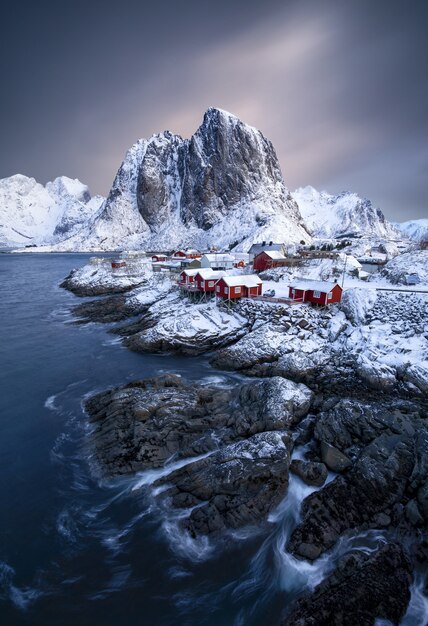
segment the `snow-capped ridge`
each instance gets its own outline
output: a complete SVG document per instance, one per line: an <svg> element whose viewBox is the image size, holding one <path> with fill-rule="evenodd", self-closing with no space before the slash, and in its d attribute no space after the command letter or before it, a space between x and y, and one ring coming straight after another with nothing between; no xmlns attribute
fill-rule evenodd
<svg viewBox="0 0 428 626"><path fill-rule="evenodd" d="M245 251L260 237L294 242L309 238L297 206L284 182L278 160L272 144L260 132L224 110L211 107L205 113L202 123L189 140L169 131L158 133L146 140L141 138L128 150L116 176L106 202L87 230L59 245L56 250L81 250L145 248L172 248L184 245L205 248L212 246L223 247L238 246Z"/></svg>
<svg viewBox="0 0 428 626"><path fill-rule="evenodd" d="M310 185L296 190L292 195L297 202L302 215L311 233L316 237L334 237L348 235L374 236L388 238L397 236L397 232L392 225L388 222L380 209L375 207L369 199L360 197L357 193L345 191L333 196L325 191L319 191Z"/></svg>
<svg viewBox="0 0 428 626"><path fill-rule="evenodd" d="M99 208L103 200L99 195L91 199L88 187L76 179L61 176L43 186L33 178L21 174L17 174L0 180L0 245L10 247L41 244L46 242L53 243L57 242L76 233Z"/></svg>

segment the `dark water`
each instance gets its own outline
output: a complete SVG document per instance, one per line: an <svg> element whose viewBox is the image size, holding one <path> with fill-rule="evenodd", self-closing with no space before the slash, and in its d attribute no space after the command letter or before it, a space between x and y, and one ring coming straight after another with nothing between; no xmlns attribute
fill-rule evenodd
<svg viewBox="0 0 428 626"><path fill-rule="evenodd" d="M100 485L90 474L86 446L87 422L81 406L84 395L137 378L170 371L192 379L222 375L212 370L205 359L133 354L124 348L100 325L74 326L68 309L80 300L57 286L71 268L82 265L88 258L84 255L0 255L0 386L1 396L0 479L0 623L8 626L21 625L138 626L153 625L261 626L278 623L288 602L308 585L313 586L331 568L337 556L359 542L358 537L343 543L333 554L313 566L296 561L282 550L288 534L296 522L301 499L311 490L292 478L289 495L272 517L270 529L210 545L188 543L170 526L166 526L144 490L132 491L136 479L123 479ZM368 550L382 539L374 534L363 541Z"/></svg>

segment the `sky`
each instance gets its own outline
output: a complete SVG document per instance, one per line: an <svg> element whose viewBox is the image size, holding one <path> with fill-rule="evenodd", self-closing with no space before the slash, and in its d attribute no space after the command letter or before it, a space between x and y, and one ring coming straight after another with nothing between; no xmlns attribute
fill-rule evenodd
<svg viewBox="0 0 428 626"><path fill-rule="evenodd" d="M0 28L0 140L0 179L20 172L43 183L63 174L88 184L92 193L107 194L126 150L138 139L167 129L189 138L202 121L204 111L211 105L227 110L261 130L275 145L286 184L291 190L308 184L335 194L347 189L369 198L393 221L428 217L428 36L428 3L423 0L152 0L20 1L3 0Z"/></svg>

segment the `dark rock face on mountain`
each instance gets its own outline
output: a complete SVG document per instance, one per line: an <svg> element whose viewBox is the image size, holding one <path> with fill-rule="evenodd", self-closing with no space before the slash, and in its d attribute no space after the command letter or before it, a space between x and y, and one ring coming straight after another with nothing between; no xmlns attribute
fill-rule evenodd
<svg viewBox="0 0 428 626"><path fill-rule="evenodd" d="M298 207L284 183L276 153L271 143L258 130L245 124L233 115L219 109L209 108L204 116L203 123L189 140L168 131L155 135L148 140L140 140L130 148L116 175L112 188L102 210L83 237L68 242L69 249L111 249L131 247L161 248L170 249L177 246L188 245L205 248L211 245L226 247L239 241L247 248L256 240L280 237L281 241L297 241L308 238Z"/></svg>
<svg viewBox="0 0 428 626"><path fill-rule="evenodd" d="M195 222L198 227L207 230L217 222L220 216L227 216L234 206L250 202L268 186L278 190L275 195L279 211L286 209L297 221L299 217L298 209L284 185L280 168L273 145L258 131L244 124L240 120L217 109L209 109L205 115L202 125L188 142L184 142L180 155L182 159L179 167L182 183L182 191L180 211L184 224Z"/></svg>
<svg viewBox="0 0 428 626"><path fill-rule="evenodd" d="M380 617L390 621L394 624L399 624L404 614L410 598L411 566L401 546L397 544L384 545L377 553L367 555L362 552L352 553L342 558L336 570L319 585L315 589L312 595L300 599L283 626L345 626L372 626L375 622L376 618Z"/></svg>

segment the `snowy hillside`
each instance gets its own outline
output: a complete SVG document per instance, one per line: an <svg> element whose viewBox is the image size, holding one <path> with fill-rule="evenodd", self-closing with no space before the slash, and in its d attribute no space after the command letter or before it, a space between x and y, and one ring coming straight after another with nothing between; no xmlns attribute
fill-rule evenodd
<svg viewBox="0 0 428 626"><path fill-rule="evenodd" d="M417 241L428 241L428 219L418 219L394 224L395 228L396 228L411 239Z"/></svg>
<svg viewBox="0 0 428 626"><path fill-rule="evenodd" d="M292 195L297 202L302 216L314 237L334 237L353 234L386 238L397 236L396 232L391 224L387 222L381 210L374 207L369 200L360 198L356 193L344 192L336 196L330 195L324 191L320 192L310 186L296 190Z"/></svg>
<svg viewBox="0 0 428 626"><path fill-rule="evenodd" d="M45 187L32 178L18 174L7 178L0 180L0 246L5 247L23 246L31 244L39 244L43 242L57 242L76 233L99 208L103 199L99 196L91 198L88 187L76 179L73 180L64 176L48 182Z"/></svg>
<svg viewBox="0 0 428 626"><path fill-rule="evenodd" d="M112 188L100 213L87 230L57 246L56 250L106 250L140 248L153 249L171 249L178 246L205 248L214 245L219 247L238 246L238 250L248 250L252 243L261 239L294 242L309 239L297 206L284 183L275 151L271 143L257 130L245 124L234 116L222 110L211 108L205 114L202 125L190 139L186 140L168 131L153 136L148 140L141 139L131 147L117 173Z"/></svg>

